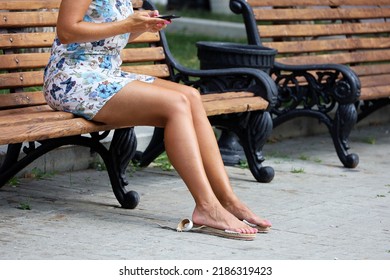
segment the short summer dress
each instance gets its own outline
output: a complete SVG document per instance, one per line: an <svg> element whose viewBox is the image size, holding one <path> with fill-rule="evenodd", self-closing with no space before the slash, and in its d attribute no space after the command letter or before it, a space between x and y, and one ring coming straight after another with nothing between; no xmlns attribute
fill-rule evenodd
<svg viewBox="0 0 390 280"><path fill-rule="evenodd" d="M87 119L92 119L97 113L106 103L106 102L127 84L135 80L151 83L155 80L155 77L125 72L121 71L120 67L122 63L120 56L120 52L126 45L130 34L122 34L95 42L83 43L61 44L57 36L53 44L50 58L44 74L44 93L47 103L54 109L69 112L83 117ZM118 21L124 19L133 13L133 8L130 0L92 0L87 12L84 17L84 21L98 23Z"/></svg>

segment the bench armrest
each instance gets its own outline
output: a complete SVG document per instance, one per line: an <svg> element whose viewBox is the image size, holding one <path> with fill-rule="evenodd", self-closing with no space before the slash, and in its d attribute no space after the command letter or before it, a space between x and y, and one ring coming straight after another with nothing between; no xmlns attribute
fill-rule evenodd
<svg viewBox="0 0 390 280"><path fill-rule="evenodd" d="M166 56L172 71L173 81L183 83L195 87L203 94L231 91L249 91L263 98L269 102L268 109L270 109L274 107L277 101L277 93L278 91L275 83L267 73L258 69L250 68L238 68L216 69L200 70L187 68L176 61L166 47Z"/></svg>
<svg viewBox="0 0 390 280"><path fill-rule="evenodd" d="M292 65L288 65L276 62L275 63L273 68L271 71L271 75L276 76L275 81L279 87L283 87L282 83L286 83L286 79L290 82L299 80L299 77L304 80L303 84L312 88L317 88L323 90L327 90L331 92L340 104L353 103L359 100L361 86L360 81L356 73L352 69L347 66L339 64L324 64ZM299 83L295 82L293 86L299 86Z"/></svg>

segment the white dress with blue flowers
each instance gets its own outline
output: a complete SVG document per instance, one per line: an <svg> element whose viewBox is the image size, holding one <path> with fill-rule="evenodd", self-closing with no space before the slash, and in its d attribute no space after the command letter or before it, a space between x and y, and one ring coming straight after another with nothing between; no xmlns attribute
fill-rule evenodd
<svg viewBox="0 0 390 280"><path fill-rule="evenodd" d="M50 60L45 70L44 77L44 94L48 104L54 109L68 112L85 117L87 119L92 119L105 103L128 83L135 80L151 83L156 79L150 76L124 72L120 68L122 61L120 57L120 52L126 45L130 34L122 34L99 41L87 43L81 43L63 44L56 38L53 44ZM132 4L130 0L92 0L88 10L84 17L84 21L97 23L118 21L124 19L133 13Z"/></svg>

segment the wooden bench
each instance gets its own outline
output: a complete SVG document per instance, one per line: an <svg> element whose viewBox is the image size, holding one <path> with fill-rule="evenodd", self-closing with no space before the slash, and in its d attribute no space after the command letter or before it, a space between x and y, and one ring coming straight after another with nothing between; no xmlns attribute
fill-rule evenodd
<svg viewBox="0 0 390 280"><path fill-rule="evenodd" d="M134 208L139 203L138 193L124 189L128 183L125 176L126 168L136 152L136 137L132 127L118 127L92 122L65 112L54 111L47 105L42 93L43 69L47 63L51 45L55 35L54 31L60 0L35 0L31 1L19 0L0 0L0 145L7 145L7 152L0 167L0 186L4 185L14 176L33 161L50 151L65 145L79 145L88 147L100 155L106 166L115 196L124 208ZM233 130L240 134L250 160L251 169L257 181L270 182L275 174L272 168L263 166L262 147L271 133L272 123L269 112L276 100L277 89L272 79L263 72L255 69L235 69L215 71L203 71L187 69L175 62L169 51L164 33L146 33L133 42L121 54L123 61L123 69L127 71L147 74L190 85L200 89L207 113L214 125ZM134 8L155 9L150 2L135 0L133 4ZM114 131L110 147L106 147L101 141L108 136L110 131Z"/></svg>
<svg viewBox="0 0 390 280"><path fill-rule="evenodd" d="M345 167L353 168L358 165L359 157L355 154L349 154L348 138L351 130L356 123L378 109L390 103L390 0L280 0L276 1L266 0L230 0L230 7L236 14L242 14L246 29L249 44L266 46L279 50L276 62L271 74L278 86L278 102L271 112L275 127L293 118L307 116L316 118L327 126L332 137L338 156Z"/></svg>

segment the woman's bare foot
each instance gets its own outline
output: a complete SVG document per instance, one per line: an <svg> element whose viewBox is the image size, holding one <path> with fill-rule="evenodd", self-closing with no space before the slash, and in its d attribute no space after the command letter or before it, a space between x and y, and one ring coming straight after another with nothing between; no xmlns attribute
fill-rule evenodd
<svg viewBox="0 0 390 280"><path fill-rule="evenodd" d="M240 220L245 220L250 223L254 225L256 225L262 228L266 229L272 226L271 222L267 220L262 218L255 214L243 203L237 199L235 201L226 203L225 202L224 206L227 210Z"/></svg>
<svg viewBox="0 0 390 280"><path fill-rule="evenodd" d="M251 227L241 221L221 205L217 203L218 204L212 205L202 206L196 205L192 217L194 224L205 225L210 227L224 230L228 230L241 233L248 234L253 234L257 233L257 229Z"/></svg>

